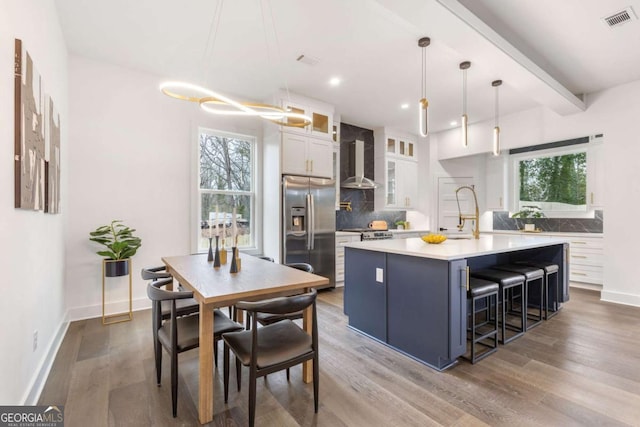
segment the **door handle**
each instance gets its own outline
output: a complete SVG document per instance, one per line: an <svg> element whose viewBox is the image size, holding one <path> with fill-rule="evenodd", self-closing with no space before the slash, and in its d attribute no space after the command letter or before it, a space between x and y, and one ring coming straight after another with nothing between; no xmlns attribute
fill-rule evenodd
<svg viewBox="0 0 640 427"><path fill-rule="evenodd" d="M305 214L307 223L306 244L306 249L309 250L311 249L312 232L313 228L313 222L312 220L313 214L311 210L311 194L307 193L305 203L306 201L306 212Z"/></svg>
<svg viewBox="0 0 640 427"><path fill-rule="evenodd" d="M312 194L309 194L310 205L311 215L311 225L309 229L310 233L309 245L309 249L315 249L316 243L316 216L315 205Z"/></svg>

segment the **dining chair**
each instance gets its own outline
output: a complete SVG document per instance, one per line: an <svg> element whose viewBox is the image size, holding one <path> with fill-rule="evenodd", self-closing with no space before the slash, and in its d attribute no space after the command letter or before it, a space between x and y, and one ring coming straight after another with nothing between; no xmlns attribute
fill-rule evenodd
<svg viewBox="0 0 640 427"><path fill-rule="evenodd" d="M142 268L141 275L143 280L155 281L156 280L173 278L171 274L167 272L165 266L160 266L158 267L152 267ZM176 302L177 315L179 316L192 314L199 311L199 304L194 298L187 298L189 299L180 300ZM170 317L170 304L167 302L162 303L162 319L165 320ZM185 290L180 284L177 288L181 291Z"/></svg>
<svg viewBox="0 0 640 427"><path fill-rule="evenodd" d="M162 347L168 352L171 358L171 384L173 417L177 417L177 396L178 354L195 348L199 347L199 313L183 316L178 315L176 301L192 298L194 294L190 291L170 291L161 288L173 283L171 277L150 282L147 287L147 293L152 302L152 320L154 332L154 351L157 381L157 385L161 386L162 354ZM243 326L233 321L226 316L217 308L214 312L214 352L223 333L244 330ZM164 301L170 305L170 317L163 321L161 313L161 305Z"/></svg>
<svg viewBox="0 0 640 427"><path fill-rule="evenodd" d="M257 320L263 326L277 322L284 319L288 319L292 320L301 319L303 315L302 311L299 312L282 315L270 313L265 313L261 312L256 314ZM307 263L291 263L289 264L284 264L289 267L301 270L309 273L313 273L314 271L313 267Z"/></svg>
<svg viewBox="0 0 640 427"><path fill-rule="evenodd" d="M250 330L222 334L224 345L224 391L225 403L228 403L229 381L229 366L230 350L236 355L236 366L243 365L249 367L249 425L254 427L255 421L256 397L256 381L258 377L295 366L309 360L313 360L314 411L318 412L319 366L318 349L318 332L316 306L317 291L313 289L308 293L287 297L282 297L256 302L237 302L236 306L252 315L252 324ZM305 310L311 306L312 330L311 335L307 334L302 328L288 318L275 323L258 328L256 313L268 313L284 315Z"/></svg>

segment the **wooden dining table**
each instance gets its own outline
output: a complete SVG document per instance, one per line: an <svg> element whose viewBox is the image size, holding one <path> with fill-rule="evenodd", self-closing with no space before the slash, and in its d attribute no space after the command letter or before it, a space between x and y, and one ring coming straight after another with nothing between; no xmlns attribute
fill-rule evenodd
<svg viewBox="0 0 640 427"><path fill-rule="evenodd" d="M276 297L296 294L307 291L313 287L325 285L330 282L327 278L248 255L242 255L240 272L230 273L230 263L217 268L213 268L213 262L208 262L206 254L162 257L167 270L181 285L192 291L200 306L199 349L199 400L198 407L200 423L204 424L213 421L214 384L215 374L213 357L214 335L214 317L213 312L215 308L229 306L241 301L253 301ZM303 364L303 380L306 384L312 381L312 360ZM311 334L311 306L303 312L303 329Z"/></svg>

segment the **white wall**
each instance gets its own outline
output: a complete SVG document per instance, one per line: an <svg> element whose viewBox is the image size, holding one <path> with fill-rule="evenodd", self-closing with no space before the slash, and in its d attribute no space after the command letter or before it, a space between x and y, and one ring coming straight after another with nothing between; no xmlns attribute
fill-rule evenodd
<svg viewBox="0 0 640 427"><path fill-rule="evenodd" d="M53 0L7 0L0 2L0 71L0 142L0 235L2 243L0 266L2 273L3 293L0 303L3 325L0 329L0 404L33 404L44 376L65 330L64 281L64 232L69 210L68 170L68 130L70 126L68 111L68 95L67 54ZM20 38L31 56L43 80L45 92L51 95L60 114L61 132L61 214L54 215L14 208L14 125L14 91L13 66L15 38ZM32 352L33 333L38 330L38 348Z"/></svg>
<svg viewBox="0 0 640 427"><path fill-rule="evenodd" d="M133 289L134 309L149 306L145 284L140 278L139 269L145 266L161 265L161 257L191 253L192 173L195 169L194 161L198 126L257 136L261 142L263 124L257 119L232 121L201 112L197 104L172 99L159 92L158 85L165 80L160 77L78 57L72 56L70 62L70 114L74 120L70 130L69 187L69 227L67 233L67 294L71 320L101 315L101 257L94 253L98 248L88 240L88 233L100 225L107 224L113 219L120 219L136 230L143 244L133 260ZM108 279L107 301L113 303L108 309L113 311L125 309L128 296L126 279Z"/></svg>
<svg viewBox="0 0 640 427"><path fill-rule="evenodd" d="M604 283L602 294L603 300L640 306L640 286L635 269L637 245L640 240L640 229L633 227L633 215L640 210L640 173L637 168L640 157L640 139L637 123L640 112L640 80L592 94L587 97L587 111L563 117L545 108L538 108L511 115L501 119L502 141L504 149L544 143L604 133L604 151L606 174L604 174L606 192L604 203L605 208L604 223L605 244ZM437 158L461 155L460 150L438 146L448 142L455 143L454 130L435 135L436 146L434 150L446 151L442 157L435 153L432 157ZM479 140L484 147L477 152L487 152L490 148L485 140ZM455 160L463 162L478 156L472 156ZM477 124L480 129L485 124Z"/></svg>

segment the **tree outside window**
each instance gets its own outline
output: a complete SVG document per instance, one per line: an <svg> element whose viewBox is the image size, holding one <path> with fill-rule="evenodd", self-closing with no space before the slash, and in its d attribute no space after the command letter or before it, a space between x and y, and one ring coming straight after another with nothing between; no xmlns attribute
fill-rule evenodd
<svg viewBox="0 0 640 427"><path fill-rule="evenodd" d="M200 236L198 250L208 250L208 235L215 235L215 226L219 228L221 243L224 237L226 247L234 246L231 240L231 227L234 207L236 211L236 220L238 231L238 246L244 248L255 247L254 217L255 193L255 138L209 130L201 130L199 137L199 152ZM218 212L218 217L216 222L216 208Z"/></svg>
<svg viewBox="0 0 640 427"><path fill-rule="evenodd" d="M586 210L587 152L579 152L557 156L539 157L518 161L519 195L519 210L526 206L536 206L544 211L567 211Z"/></svg>

